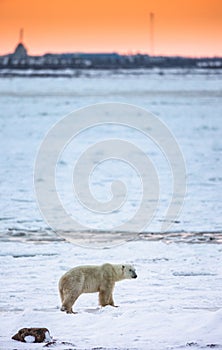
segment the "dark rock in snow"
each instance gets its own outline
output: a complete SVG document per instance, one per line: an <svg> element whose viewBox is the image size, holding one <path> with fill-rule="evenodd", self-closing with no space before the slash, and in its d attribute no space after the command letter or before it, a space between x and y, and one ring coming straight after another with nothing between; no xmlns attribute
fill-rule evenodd
<svg viewBox="0 0 222 350"><path fill-rule="evenodd" d="M48 342L52 340L48 329L46 328L21 328L13 337L12 335L12 339L23 342L31 343L35 343Z"/></svg>

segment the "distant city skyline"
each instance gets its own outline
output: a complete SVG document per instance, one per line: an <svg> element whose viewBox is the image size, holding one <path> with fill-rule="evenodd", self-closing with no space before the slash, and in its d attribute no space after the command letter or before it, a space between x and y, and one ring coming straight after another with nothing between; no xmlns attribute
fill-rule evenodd
<svg viewBox="0 0 222 350"><path fill-rule="evenodd" d="M24 27L24 43L30 55L39 55L49 52L55 53L70 52L115 52L126 54L139 52L149 54L153 51L155 55L179 55L195 57L208 56L222 56L222 47L221 43L222 31L222 0L171 0L167 2L163 0L105 0L81 0L57 0L51 1L5 0L0 2L0 55L6 54L13 51L19 40L19 29ZM155 22L152 29L150 21L150 14L155 14ZM153 30L153 42L151 42L151 30Z"/></svg>

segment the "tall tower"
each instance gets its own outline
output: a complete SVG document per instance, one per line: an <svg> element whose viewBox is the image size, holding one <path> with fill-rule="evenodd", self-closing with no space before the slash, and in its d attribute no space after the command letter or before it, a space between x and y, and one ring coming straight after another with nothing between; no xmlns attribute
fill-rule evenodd
<svg viewBox="0 0 222 350"><path fill-rule="evenodd" d="M23 40L24 32L23 28L21 28L19 34L19 43L23 43Z"/></svg>
<svg viewBox="0 0 222 350"><path fill-rule="evenodd" d="M154 56L154 20L155 16L153 12L150 12L150 55L153 56Z"/></svg>

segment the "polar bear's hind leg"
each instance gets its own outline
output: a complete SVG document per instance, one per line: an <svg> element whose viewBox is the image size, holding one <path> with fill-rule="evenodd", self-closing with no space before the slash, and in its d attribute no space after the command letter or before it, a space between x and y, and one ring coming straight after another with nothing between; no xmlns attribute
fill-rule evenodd
<svg viewBox="0 0 222 350"><path fill-rule="evenodd" d="M62 311L66 311L66 313L77 313L72 310L72 306L73 306L75 302L78 298L80 294L78 293L73 292L68 294L64 297L64 298L62 302L61 312Z"/></svg>

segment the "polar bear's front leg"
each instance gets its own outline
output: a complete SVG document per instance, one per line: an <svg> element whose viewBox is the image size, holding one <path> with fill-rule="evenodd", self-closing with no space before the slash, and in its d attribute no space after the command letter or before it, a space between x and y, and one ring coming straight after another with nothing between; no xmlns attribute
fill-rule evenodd
<svg viewBox="0 0 222 350"><path fill-rule="evenodd" d="M108 305L115 307L119 307L116 305L115 304L113 299L113 295L110 296L112 297L110 297Z"/></svg>
<svg viewBox="0 0 222 350"><path fill-rule="evenodd" d="M99 304L104 307L105 306L109 305L110 293L106 290L100 290L99 293Z"/></svg>
<svg viewBox="0 0 222 350"><path fill-rule="evenodd" d="M115 306L114 303L112 292L113 292L113 286L111 286L109 287L107 289L107 287L104 289L100 289L99 294L99 304L102 306L106 306L108 305Z"/></svg>

